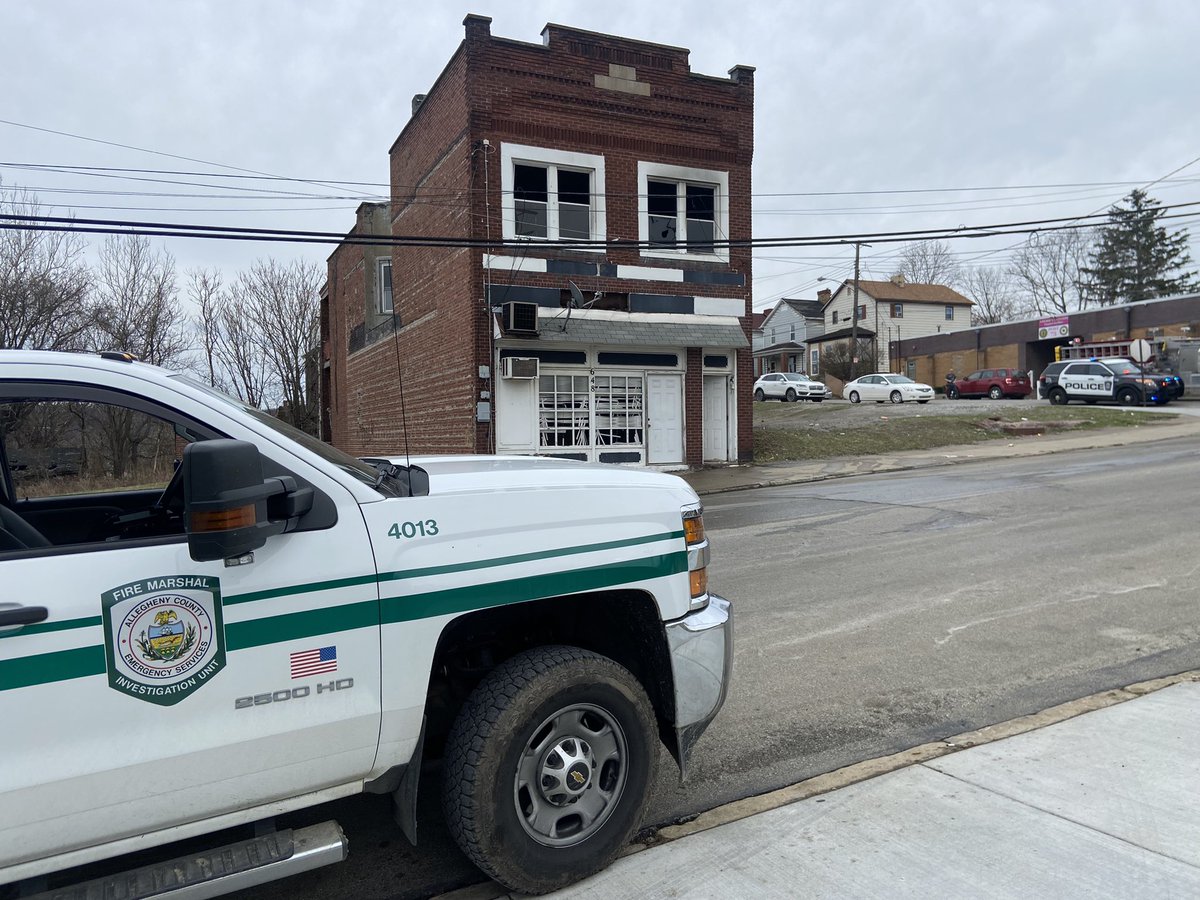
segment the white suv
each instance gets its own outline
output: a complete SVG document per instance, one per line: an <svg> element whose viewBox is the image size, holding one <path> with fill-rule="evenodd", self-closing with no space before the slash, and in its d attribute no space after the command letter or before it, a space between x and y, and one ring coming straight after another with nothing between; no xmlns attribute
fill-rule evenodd
<svg viewBox="0 0 1200 900"><path fill-rule="evenodd" d="M769 373L761 376L755 383L753 389L754 400L778 399L785 402L794 402L798 400L812 400L820 403L826 396L826 387L823 383L812 380L802 373Z"/></svg>

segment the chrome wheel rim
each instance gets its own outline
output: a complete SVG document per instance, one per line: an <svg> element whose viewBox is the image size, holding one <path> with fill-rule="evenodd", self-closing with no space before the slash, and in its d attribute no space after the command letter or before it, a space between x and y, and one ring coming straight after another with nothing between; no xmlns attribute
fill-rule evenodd
<svg viewBox="0 0 1200 900"><path fill-rule="evenodd" d="M606 709L590 704L573 704L552 714L534 729L517 760L513 791L513 799L517 816L526 834L539 844L550 847L573 846L586 840L603 826L617 807L626 785L629 754L628 743L619 722Z"/></svg>

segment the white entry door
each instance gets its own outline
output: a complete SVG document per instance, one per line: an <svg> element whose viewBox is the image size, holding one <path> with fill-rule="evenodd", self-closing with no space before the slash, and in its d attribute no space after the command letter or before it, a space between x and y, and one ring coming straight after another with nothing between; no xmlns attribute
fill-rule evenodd
<svg viewBox="0 0 1200 900"><path fill-rule="evenodd" d="M703 457L705 461L728 461L728 437L729 429L727 376L704 376L703 397Z"/></svg>
<svg viewBox="0 0 1200 900"><path fill-rule="evenodd" d="M647 464L683 462L682 379L682 375L647 375Z"/></svg>

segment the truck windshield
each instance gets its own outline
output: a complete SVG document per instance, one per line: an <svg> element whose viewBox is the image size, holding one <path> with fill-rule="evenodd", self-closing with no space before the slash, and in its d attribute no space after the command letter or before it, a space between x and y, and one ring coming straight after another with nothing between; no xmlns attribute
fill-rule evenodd
<svg viewBox="0 0 1200 900"><path fill-rule="evenodd" d="M349 475L389 496L389 491L380 487L376 469L369 465L298 429L269 414L187 375L178 373L171 376L207 394L233 406L251 416L258 422L283 435Z"/></svg>

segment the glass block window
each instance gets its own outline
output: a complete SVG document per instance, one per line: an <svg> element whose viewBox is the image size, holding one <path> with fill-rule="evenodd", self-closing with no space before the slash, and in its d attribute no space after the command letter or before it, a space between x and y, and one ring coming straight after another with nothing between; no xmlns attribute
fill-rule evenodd
<svg viewBox="0 0 1200 900"><path fill-rule="evenodd" d="M589 380L587 375L541 375L539 379L539 446L544 447L590 447L590 401Z"/></svg>
<svg viewBox="0 0 1200 900"><path fill-rule="evenodd" d="M643 394L643 380L641 376L595 376L595 394L594 403L596 443L601 446L626 445L640 446L643 442L644 415Z"/></svg>

